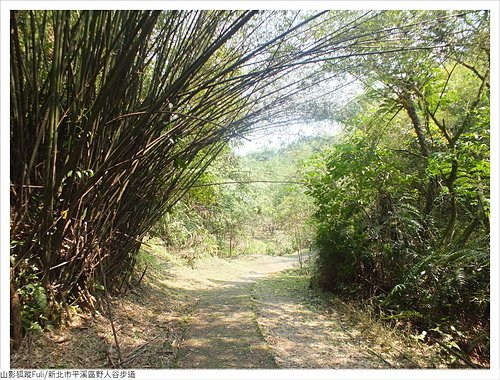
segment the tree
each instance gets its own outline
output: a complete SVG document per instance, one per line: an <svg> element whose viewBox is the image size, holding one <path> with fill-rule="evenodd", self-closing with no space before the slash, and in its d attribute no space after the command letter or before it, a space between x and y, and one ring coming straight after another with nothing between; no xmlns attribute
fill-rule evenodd
<svg viewBox="0 0 500 380"><path fill-rule="evenodd" d="M359 97L355 110L346 113L349 117L343 120L347 125L343 140L312 162L309 175L310 191L317 203L317 242L320 252L318 281L324 288L372 299L392 319L407 320L420 329L434 329L435 336L448 334L470 353L488 356L488 340L485 336L489 323L489 131L488 57L485 51L471 46L469 42L485 36L488 17L484 12L457 13L457 18L442 12L384 13L384 22L395 24L425 19L440 20L442 24L429 26L423 21L409 33L417 41L445 42L449 45L440 50L425 50L364 57L350 72L365 84L365 94ZM461 332L453 330L458 325Z"/></svg>
<svg viewBox="0 0 500 380"><path fill-rule="evenodd" d="M319 13L255 42L251 37L260 25L249 23L255 17L261 24L267 15L252 11L11 11L11 216L13 280L20 291L36 279L49 301L41 314L56 321L69 303L76 303L85 308L94 309L97 292L101 287L120 289L131 273L142 238L156 221L180 199L230 139L243 133L263 115L269 105L278 105L292 90L299 91L298 84L276 87L276 77L283 74L284 68L300 59L310 59L315 53L296 55L278 54L279 46L296 32L323 14ZM271 82L274 86L272 97L264 94Z"/></svg>

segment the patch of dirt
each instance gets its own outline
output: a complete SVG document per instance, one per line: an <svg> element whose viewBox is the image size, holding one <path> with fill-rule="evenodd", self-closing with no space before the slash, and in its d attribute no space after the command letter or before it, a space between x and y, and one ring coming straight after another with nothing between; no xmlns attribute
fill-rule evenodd
<svg viewBox="0 0 500 380"><path fill-rule="evenodd" d="M177 283L188 283L188 287L196 302L189 320L189 324L177 358L179 368L277 368L276 363L256 321L252 296L252 287L256 280L269 274L293 267L298 261L297 256L278 257L259 255L253 255L231 260L212 259L199 262L194 270L184 270L177 273L183 279Z"/></svg>
<svg viewBox="0 0 500 380"><path fill-rule="evenodd" d="M436 368L443 367L436 352L423 345L407 340L401 335L369 318L366 310L356 310L353 305L343 303L329 295L322 295L309 287L309 276L306 269L299 269L298 255L283 256L251 255L231 260L211 259L199 262L194 269L183 269L176 272L178 286L184 283L184 288L195 298L187 329L179 350L177 361L179 368L352 368L358 369L379 368Z"/></svg>

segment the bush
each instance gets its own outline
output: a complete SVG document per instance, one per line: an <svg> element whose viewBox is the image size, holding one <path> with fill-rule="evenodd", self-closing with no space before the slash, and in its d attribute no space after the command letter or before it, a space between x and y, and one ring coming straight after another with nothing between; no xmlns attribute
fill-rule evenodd
<svg viewBox="0 0 500 380"><path fill-rule="evenodd" d="M449 215L444 214L442 205L427 215L422 204L426 194L419 196L420 189L415 189L416 179L425 175L425 171L410 173L405 162L383 148L374 148L358 136L348 142L336 145L315 163L308 177L310 193L315 197L318 207L315 217L316 225L317 268L314 281L323 289L347 297L367 300L378 309L384 319L405 326L415 332L428 331L427 338L446 339L465 352L488 356L489 306L489 233L481 223L465 242L460 238L474 221L469 215L457 216L455 228L457 237L447 244L443 243L449 223ZM438 193L435 199L436 204L446 202L446 196Z"/></svg>

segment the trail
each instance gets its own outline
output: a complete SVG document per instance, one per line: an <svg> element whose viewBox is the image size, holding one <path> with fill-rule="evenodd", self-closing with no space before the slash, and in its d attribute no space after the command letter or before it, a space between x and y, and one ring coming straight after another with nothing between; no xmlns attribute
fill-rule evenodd
<svg viewBox="0 0 500 380"><path fill-rule="evenodd" d="M380 331L369 333L365 325L362 329L355 327L350 317L318 297L316 291L309 289L307 276L288 270L299 267L298 255L280 257L264 255L251 255L229 260L213 259L199 262L195 268L179 268L175 271L173 280L185 294L191 294L190 313L184 335L177 354L177 368L358 368L400 368L433 367L425 360L425 354L416 360L415 351L405 351L405 343L395 339L388 343L386 338L379 341L377 336L385 333Z"/></svg>
<svg viewBox="0 0 500 380"><path fill-rule="evenodd" d="M178 353L178 363L180 368L277 368L274 357L257 324L252 295L252 286L260 278L272 273L295 267L298 263L298 256L277 257L261 255L252 255L230 262L203 263L191 272L185 269L178 275L188 287L189 291L195 298L194 310L190 317L186 334Z"/></svg>
<svg viewBox="0 0 500 380"><path fill-rule="evenodd" d="M193 268L172 263L167 260L158 260L147 281L124 297L113 300L114 319L126 368L234 369L257 368L265 369L282 368L338 368L351 369L374 368L445 368L427 346L404 338L371 319L368 312L340 302L331 295L324 295L308 287L310 274L304 269L299 270L298 254L286 256L250 255L230 259L206 258L197 260ZM11 368L115 368L118 358L108 320L103 314L92 318L77 314L69 326L33 337L31 349L27 341L19 351L11 356Z"/></svg>

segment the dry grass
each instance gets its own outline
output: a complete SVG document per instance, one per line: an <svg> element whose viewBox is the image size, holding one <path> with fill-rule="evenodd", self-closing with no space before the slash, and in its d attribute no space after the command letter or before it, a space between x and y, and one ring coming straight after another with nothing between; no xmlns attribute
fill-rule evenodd
<svg viewBox="0 0 500 380"><path fill-rule="evenodd" d="M376 350L393 368L447 368L448 366L443 357L441 356L437 347L428 345L411 339L410 337L394 327L382 323L376 319L369 307L353 303L344 302L337 298L330 298L330 302L332 306L341 317L341 323L351 327L345 330L354 336L362 336L364 340L370 344L371 350Z"/></svg>
<svg viewBox="0 0 500 380"><path fill-rule="evenodd" d="M408 369L419 368L447 368L446 358L439 354L439 349L408 338L398 330L376 320L368 308L352 303L343 302L330 294L320 293L315 289L309 288L309 275L306 269L282 272L260 281L255 287L258 317L258 323L262 328L267 341L273 349L278 364L284 368L400 368ZM293 354L300 350L300 355Z"/></svg>
<svg viewBox="0 0 500 380"><path fill-rule="evenodd" d="M119 301L113 301L114 321L124 362L123 367L130 368L168 368L175 365L176 348L184 329L182 306L168 300L167 294L158 293L144 286L136 292ZM19 351L11 356L11 368L112 368L120 365L109 320L99 314L95 318L79 315L74 318L72 323L68 326L27 339Z"/></svg>
<svg viewBox="0 0 500 380"><path fill-rule="evenodd" d="M168 281L160 281L169 277L168 260L160 246L153 246L152 250L142 253L138 270L148 265L146 275L140 284L132 289L123 297L113 298L112 303L113 318L124 363L121 367L130 368L170 368L175 366L178 343L181 339L185 326L184 319L187 295L176 289L169 287ZM107 314L97 313L94 317L80 313L73 316L69 325L27 338L20 349L11 355L11 368L111 368L119 366L119 358L109 320ZM138 271L137 279L143 272Z"/></svg>
<svg viewBox="0 0 500 380"><path fill-rule="evenodd" d="M123 297L112 299L112 311L123 360L122 368L192 368L194 356L198 355L201 368L216 366L207 360L213 357L218 367L226 368L239 366L245 358L248 368L273 365L268 359L270 353L280 368L441 368L446 367L434 348L404 337L400 332L378 322L368 310L309 289L307 268L281 272L293 265L291 257L277 257L258 255L249 255L229 260L214 258L201 259L194 264L194 268L171 256L158 241L152 241L140 255L136 280L147 265L145 278ZM73 316L69 325L25 340L22 348L11 356L11 368L112 368L120 365L109 320L105 315L98 314L94 317L78 314ZM264 277L273 272L280 272L269 277ZM199 342L206 342L205 346L199 347Z"/></svg>

